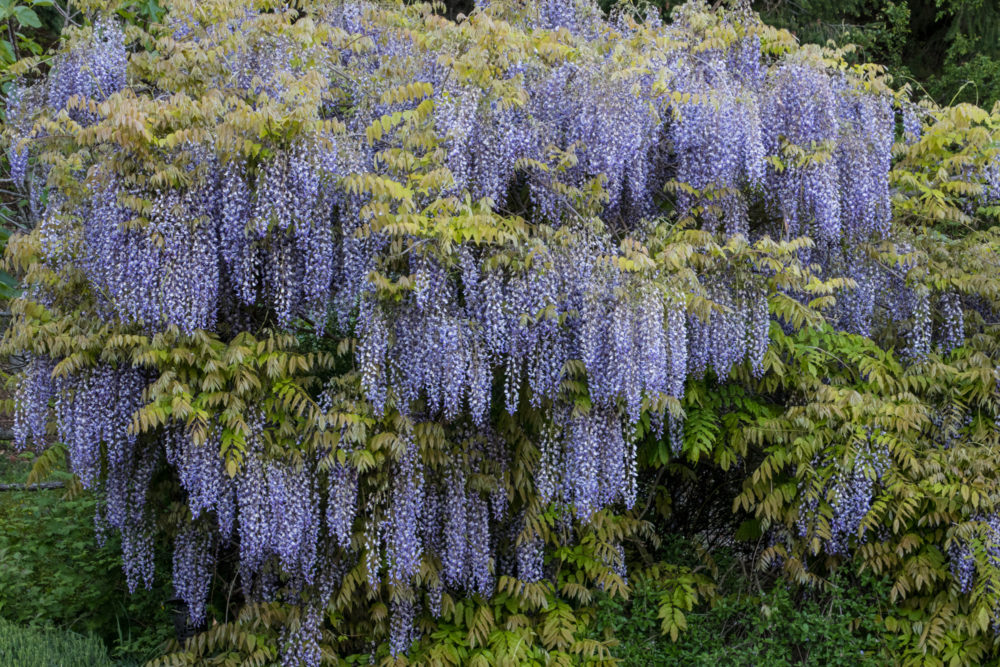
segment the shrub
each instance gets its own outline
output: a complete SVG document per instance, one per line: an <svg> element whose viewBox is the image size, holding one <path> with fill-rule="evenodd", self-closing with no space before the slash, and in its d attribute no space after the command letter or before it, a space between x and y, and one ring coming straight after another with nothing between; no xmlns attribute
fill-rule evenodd
<svg viewBox="0 0 1000 667"><path fill-rule="evenodd" d="M107 654L104 644L97 637L80 635L69 631L20 627L0 619L0 664L24 667L109 667L113 665Z"/></svg>
<svg viewBox="0 0 1000 667"><path fill-rule="evenodd" d="M14 385L17 445L65 447L79 484L95 492L98 527L119 537L128 589L154 586L156 543L173 545L172 585L201 634L164 662L271 661L311 665L342 660L474 664L610 662L612 640L591 636L595 593L625 597L632 583L656 596L664 633L680 641L689 614L717 588L705 571L661 558L657 538L682 524L708 561L714 548L761 542L752 563L816 590L847 564L889 579L892 607L883 623L907 659L983 659L995 653L1000 539L1000 398L994 360L1000 356L1000 288L996 276L1000 122L976 107L920 108L889 87L880 66L850 64L842 51L800 45L747 13L686 3L669 23L622 8L607 18L588 0L486 1L460 23L437 16L434 6L310 0L294 3L175 0L160 23L124 27L92 1L89 23L70 30L54 58L19 62L6 125L12 181L24 188L36 228L11 239L7 257L25 284L2 349L31 357ZM777 588L772 600L788 637L742 631L761 656L793 651L820 612Z"/></svg>
<svg viewBox="0 0 1000 667"><path fill-rule="evenodd" d="M769 665L874 666L893 664L900 647L883 625L884 614L891 608L888 582L869 575L853 579L838 573L823 589L790 585L785 580L747 576L734 559L724 564L731 567L710 598L685 613L686 630L673 641L662 630L671 600L664 600L664 585L652 579L639 579L628 600L601 595L593 627L598 636L616 639L619 643L612 653L629 667Z"/></svg>

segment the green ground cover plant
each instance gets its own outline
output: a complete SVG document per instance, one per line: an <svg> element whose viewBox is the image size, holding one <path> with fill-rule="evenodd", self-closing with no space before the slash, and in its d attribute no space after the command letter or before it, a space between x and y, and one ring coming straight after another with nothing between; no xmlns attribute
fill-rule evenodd
<svg viewBox="0 0 1000 667"><path fill-rule="evenodd" d="M99 639L61 630L19 627L0 618L0 663L22 667L112 667L113 663L108 657L105 645Z"/></svg>

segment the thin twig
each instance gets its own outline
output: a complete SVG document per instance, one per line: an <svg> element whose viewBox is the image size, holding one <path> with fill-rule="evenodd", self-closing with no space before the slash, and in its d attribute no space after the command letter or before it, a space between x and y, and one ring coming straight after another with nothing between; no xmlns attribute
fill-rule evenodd
<svg viewBox="0 0 1000 667"><path fill-rule="evenodd" d="M30 485L20 484L0 484L0 492L5 491L34 491L64 488L66 483L62 482L44 482Z"/></svg>

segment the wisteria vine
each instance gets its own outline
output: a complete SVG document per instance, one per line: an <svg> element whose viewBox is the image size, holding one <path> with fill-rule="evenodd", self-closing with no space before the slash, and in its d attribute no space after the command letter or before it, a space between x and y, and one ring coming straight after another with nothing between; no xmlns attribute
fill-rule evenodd
<svg viewBox="0 0 1000 667"><path fill-rule="evenodd" d="M274 599L282 581L303 606L303 624L287 636L286 664L318 663L319 609L304 591L331 588L330 578L362 562L369 587L391 586L390 650L407 650L419 609L439 610L443 591L489 596L505 573L529 585L547 577L544 542L511 489L512 445L495 425L506 415L535 411L544 424L528 435L537 456L530 481L539 500L584 523L609 506L631 507L636 497L636 424L649 412L678 453L684 436L679 406L688 379L764 373L773 318L776 265L711 266L690 274L655 254L669 231L701 230L723 245L812 237L797 257L846 280L831 318L840 326L867 335L880 322L879 304L892 299L891 319L908 322L907 356L919 363L934 347L949 353L964 341L962 295L917 290L857 247L892 239L889 179L897 110L908 142L921 133L912 108L826 61L820 51L768 48L767 35L753 18L685 4L670 23L621 13L606 18L588 1L531 3L523 11L484 1L466 22L439 27L440 49L422 44L367 2L318 3L308 22L249 3L239 9L167 14L161 38L177 46L158 63L132 55L125 34L106 18L77 34L46 77L20 84L7 102L19 136L10 153L14 181L51 178L36 232L44 269L74 282L74 296L40 284L26 296L59 313L81 308L103 330L148 340L162 335L197 341L206 332L230 342L242 331L282 330L347 340L357 383L351 399L370 423L394 424L391 454L371 464L356 422L336 421L346 401L335 380L319 379L311 398L334 445L311 447L262 405L173 419L149 429L135 420L157 384L174 380L168 356L68 364L54 345L33 355L17 386L17 443L45 446L51 402L58 434L82 483L103 493L99 523L121 531L130 586L151 581L153 526L146 496L153 472L167 465L186 496L188 513L175 538L174 585L195 624L203 622L212 566L219 550L234 543L247 598ZM549 37L550 53L531 46L496 58L486 80L453 49L464 30L500 17ZM884 470L886 454L872 451L870 466L845 470L832 484L832 553L844 551ZM60 130L75 132L90 161L49 177L35 144ZM446 462L429 459L414 424L437 423L456 445ZM158 120L128 121L136 99L174 109ZM184 49L210 49L225 67L188 68ZM113 145L128 133L160 133L139 151ZM182 105L198 118L188 128L173 125ZM717 46L694 48L709 31ZM624 576L623 556L606 563ZM263 130L239 128L264 118ZM557 55L572 44L577 58Z"/></svg>

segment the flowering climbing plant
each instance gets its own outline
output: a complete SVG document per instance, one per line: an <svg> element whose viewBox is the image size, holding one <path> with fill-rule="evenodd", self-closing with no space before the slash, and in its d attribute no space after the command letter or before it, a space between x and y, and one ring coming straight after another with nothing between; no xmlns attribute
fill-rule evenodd
<svg viewBox="0 0 1000 667"><path fill-rule="evenodd" d="M249 639L257 630L225 623L214 639L289 665L316 665L363 651L454 665L470 658L425 641L430 622L468 625L466 646L521 660L608 658L608 645L578 637L569 603L586 604L591 590L628 591L625 543L649 533L650 525L633 507L645 489L639 467L705 457L724 467L766 460L736 502L757 511L758 528L773 540L767 558L801 574L809 557L841 558L868 545L883 497L906 468L894 423L860 409L848 435L840 367L826 370L808 351L856 342L843 366L858 365L857 381L910 396L924 391L909 370L961 357L974 366L995 351L996 287L976 289L968 276L942 276L940 255L982 238L917 232L929 188L963 199L931 198L957 224L984 217L996 199L996 161L980 135L996 131L988 115L953 121L891 89L877 66L849 65L840 52L799 45L746 12L685 4L668 21L624 7L605 17L590 1L481 2L468 17L446 21L433 6L336 0L174 0L160 22L141 30L87 5L92 22L70 30L54 59L18 62L5 125L11 177L27 193L34 230L11 239L8 262L24 279L3 348L30 358L15 386L15 434L21 447L64 446L80 485L99 494L98 532L119 531L129 586L151 585L155 540L173 544L173 585L195 627L207 622L212 578L228 562L250 615L278 633L276 656ZM698 420L719 386L755 392L753 420L724 419L730 442L704 443ZM968 393L957 433L996 427L996 378L985 393ZM821 449L775 453L808 416L836 434ZM968 144L968 158L936 172L927 153L946 130ZM959 589L970 593L973 540L948 536ZM493 627L499 615L517 615L502 651ZM537 613L539 645L515 641ZM781 501L771 499L767 485L781 475Z"/></svg>

